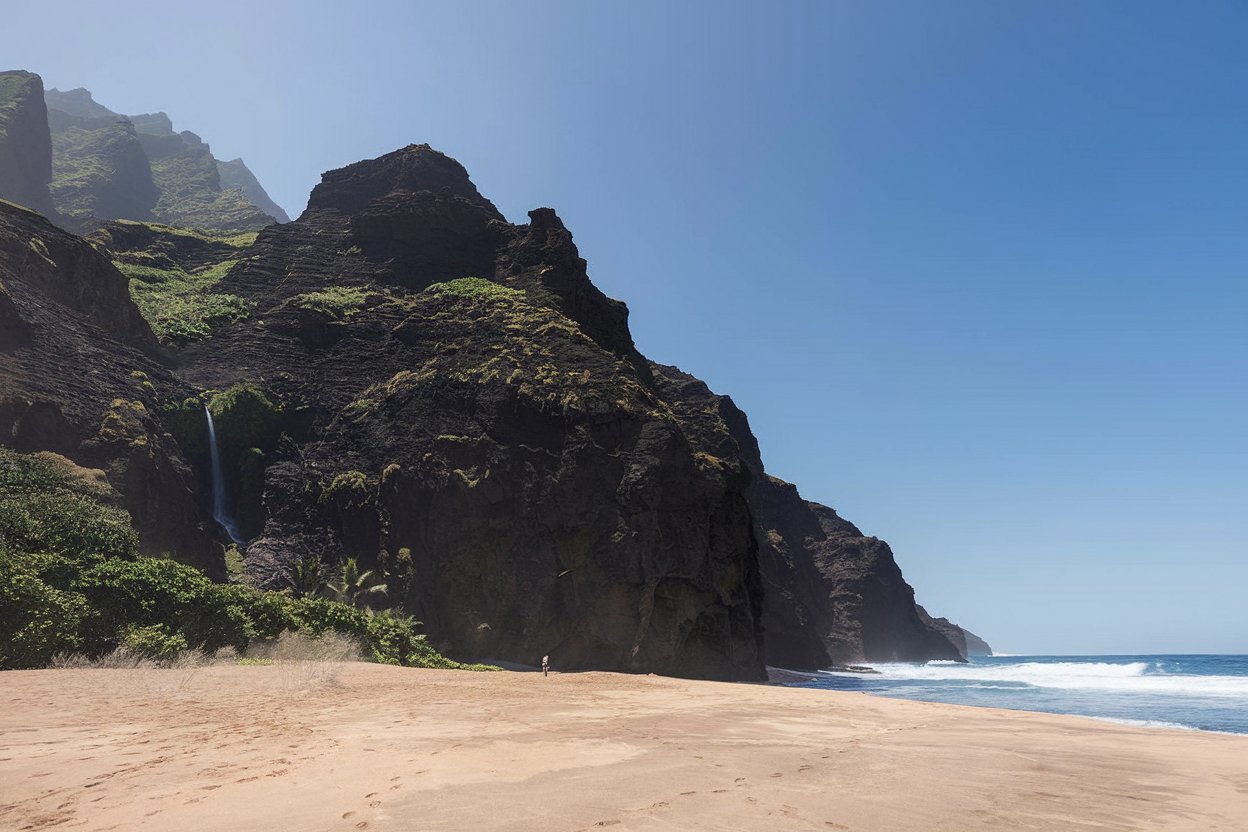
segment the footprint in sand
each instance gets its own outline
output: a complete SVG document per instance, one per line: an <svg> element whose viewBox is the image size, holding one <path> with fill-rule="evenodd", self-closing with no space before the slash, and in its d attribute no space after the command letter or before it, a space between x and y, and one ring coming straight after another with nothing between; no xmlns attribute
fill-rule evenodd
<svg viewBox="0 0 1248 832"><path fill-rule="evenodd" d="M354 816L357 813L353 811L347 811L341 815L342 820L346 820Z"/></svg>
<svg viewBox="0 0 1248 832"><path fill-rule="evenodd" d="M770 775L770 777L775 778L779 778L783 776L784 775L780 772L775 772Z"/></svg>
<svg viewBox="0 0 1248 832"><path fill-rule="evenodd" d="M698 794L697 793L696 791L687 791L685 792L680 792L681 796L686 796Z"/></svg>
<svg viewBox="0 0 1248 832"><path fill-rule="evenodd" d="M617 825L621 823L621 820L606 820L597 822L593 825L596 827L604 827Z"/></svg>
<svg viewBox="0 0 1248 832"><path fill-rule="evenodd" d="M799 767L798 771L801 772L807 771L813 768L812 767L811 765L803 765Z"/></svg>

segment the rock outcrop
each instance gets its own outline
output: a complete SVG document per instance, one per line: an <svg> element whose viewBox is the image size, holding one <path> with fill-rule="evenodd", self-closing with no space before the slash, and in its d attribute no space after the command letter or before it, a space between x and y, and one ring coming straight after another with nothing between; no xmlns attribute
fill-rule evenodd
<svg viewBox="0 0 1248 832"><path fill-rule="evenodd" d="M214 530L205 520L195 478L176 442L161 426L162 402L189 396L192 391L161 366L153 334L128 295L125 278L86 241L61 231L35 212L0 203L0 442L17 451L50 451L107 474L108 482L133 517L147 554L173 553L224 578L224 566Z"/></svg>
<svg viewBox="0 0 1248 832"><path fill-rule="evenodd" d="M55 216L49 189L52 178L52 150L41 78L36 74L19 70L0 72L0 198L28 207L50 217Z"/></svg>
<svg viewBox="0 0 1248 832"><path fill-rule="evenodd" d="M864 534L829 507L803 500L793 485L767 474L745 414L728 397L714 394L703 382L672 367L653 365L661 393L687 425L696 426L699 450L716 465L738 458L751 476L747 491L759 552L759 569L764 588L762 614L765 659L770 666L809 670L864 661L918 661L962 658L962 651L924 621L914 601L914 590L906 582L886 542Z"/></svg>
<svg viewBox="0 0 1248 832"><path fill-rule="evenodd" d="M249 202L262 212L280 223L290 222L290 218L286 212L271 199L258 180L240 157L229 161L217 161L217 167L222 189L238 189Z"/></svg>
<svg viewBox="0 0 1248 832"><path fill-rule="evenodd" d="M993 652L988 644L978 636L943 617L937 618L931 616L923 607L919 606L918 611L922 619L930 626L945 635L958 649L963 659L968 659L975 656L992 656Z"/></svg>
<svg viewBox="0 0 1248 832"><path fill-rule="evenodd" d="M49 110L49 118L53 139L53 198L60 212L73 222L95 219L150 219L160 194L155 184L151 167L134 126L126 119L113 115L96 118L70 115L57 110Z"/></svg>
<svg viewBox="0 0 1248 832"><path fill-rule="evenodd" d="M703 465L681 423L654 390L627 329L626 310L592 287L571 236L551 210L533 211L529 225L511 225L480 195L459 163L423 145L326 174L298 221L268 228L217 288L247 299L253 315L182 351L183 375L203 388L255 385L286 414L285 433L267 444L260 488L238 496L239 515L260 517L247 553L248 571L264 585L283 586L294 563L311 550L330 563L348 554L387 571L397 600L426 623L433 642L461 656L535 663L548 653L560 668L643 671L726 679L762 679L757 615L761 601L743 469Z"/></svg>

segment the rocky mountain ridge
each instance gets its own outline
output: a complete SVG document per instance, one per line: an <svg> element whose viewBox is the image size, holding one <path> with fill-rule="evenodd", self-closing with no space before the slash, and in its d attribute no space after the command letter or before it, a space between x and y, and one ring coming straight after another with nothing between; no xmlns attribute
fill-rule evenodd
<svg viewBox="0 0 1248 832"><path fill-rule="evenodd" d="M72 231L88 231L100 220L130 219L219 232L253 231L272 223L290 221L285 212L274 203L242 160L217 161L201 138L190 131L175 132L170 118L163 112L124 116L97 103L86 89L44 91L39 76L22 71L0 72L0 126L0 160L0 196L37 210Z"/></svg>
<svg viewBox="0 0 1248 832"><path fill-rule="evenodd" d="M0 206L0 316L9 335L0 348L0 440L20 450L50 450L107 472L150 549L164 549L220 575L224 538L209 518L205 403L217 424L232 509L247 539L245 569L257 585L280 589L307 555L329 564L351 555L386 574L394 602L426 623L432 642L457 657L534 663L548 653L560 668L644 671L722 679L762 679L764 664L812 669L851 661L962 658L965 651L922 616L889 548L766 472L744 413L692 376L649 361L633 345L626 306L597 290L566 226L551 208L534 209L525 225L510 224L476 188L461 165L423 144L326 173L299 220L230 239L135 222L106 223L85 242L20 209ZM78 95L74 118L91 119L89 98ZM154 307L144 292L175 286ZM162 314L155 334L138 312Z"/></svg>

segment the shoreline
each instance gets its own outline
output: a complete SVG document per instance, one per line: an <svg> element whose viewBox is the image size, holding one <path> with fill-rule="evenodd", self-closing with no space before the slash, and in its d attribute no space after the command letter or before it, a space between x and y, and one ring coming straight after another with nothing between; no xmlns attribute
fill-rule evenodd
<svg viewBox="0 0 1248 832"><path fill-rule="evenodd" d="M950 830L1019 828L1059 830L1090 823L1104 829L1234 830L1248 814L1248 735L1124 725L1087 717L913 701L844 691L597 673L551 674L418 670L359 663L330 665L302 663L161 670L37 670L0 673L0 827L169 830L326 829L755 829Z"/></svg>

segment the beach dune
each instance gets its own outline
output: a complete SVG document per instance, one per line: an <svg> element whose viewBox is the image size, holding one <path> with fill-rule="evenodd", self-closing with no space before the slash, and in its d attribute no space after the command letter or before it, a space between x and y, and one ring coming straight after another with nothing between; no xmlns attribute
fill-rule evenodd
<svg viewBox="0 0 1248 832"><path fill-rule="evenodd" d="M211 667L175 670L49 670L0 673L0 829L121 830L789 830L1238 830L1248 829L1248 737L1128 727L1079 718L890 700L849 693L608 674L469 673L349 663Z"/></svg>

